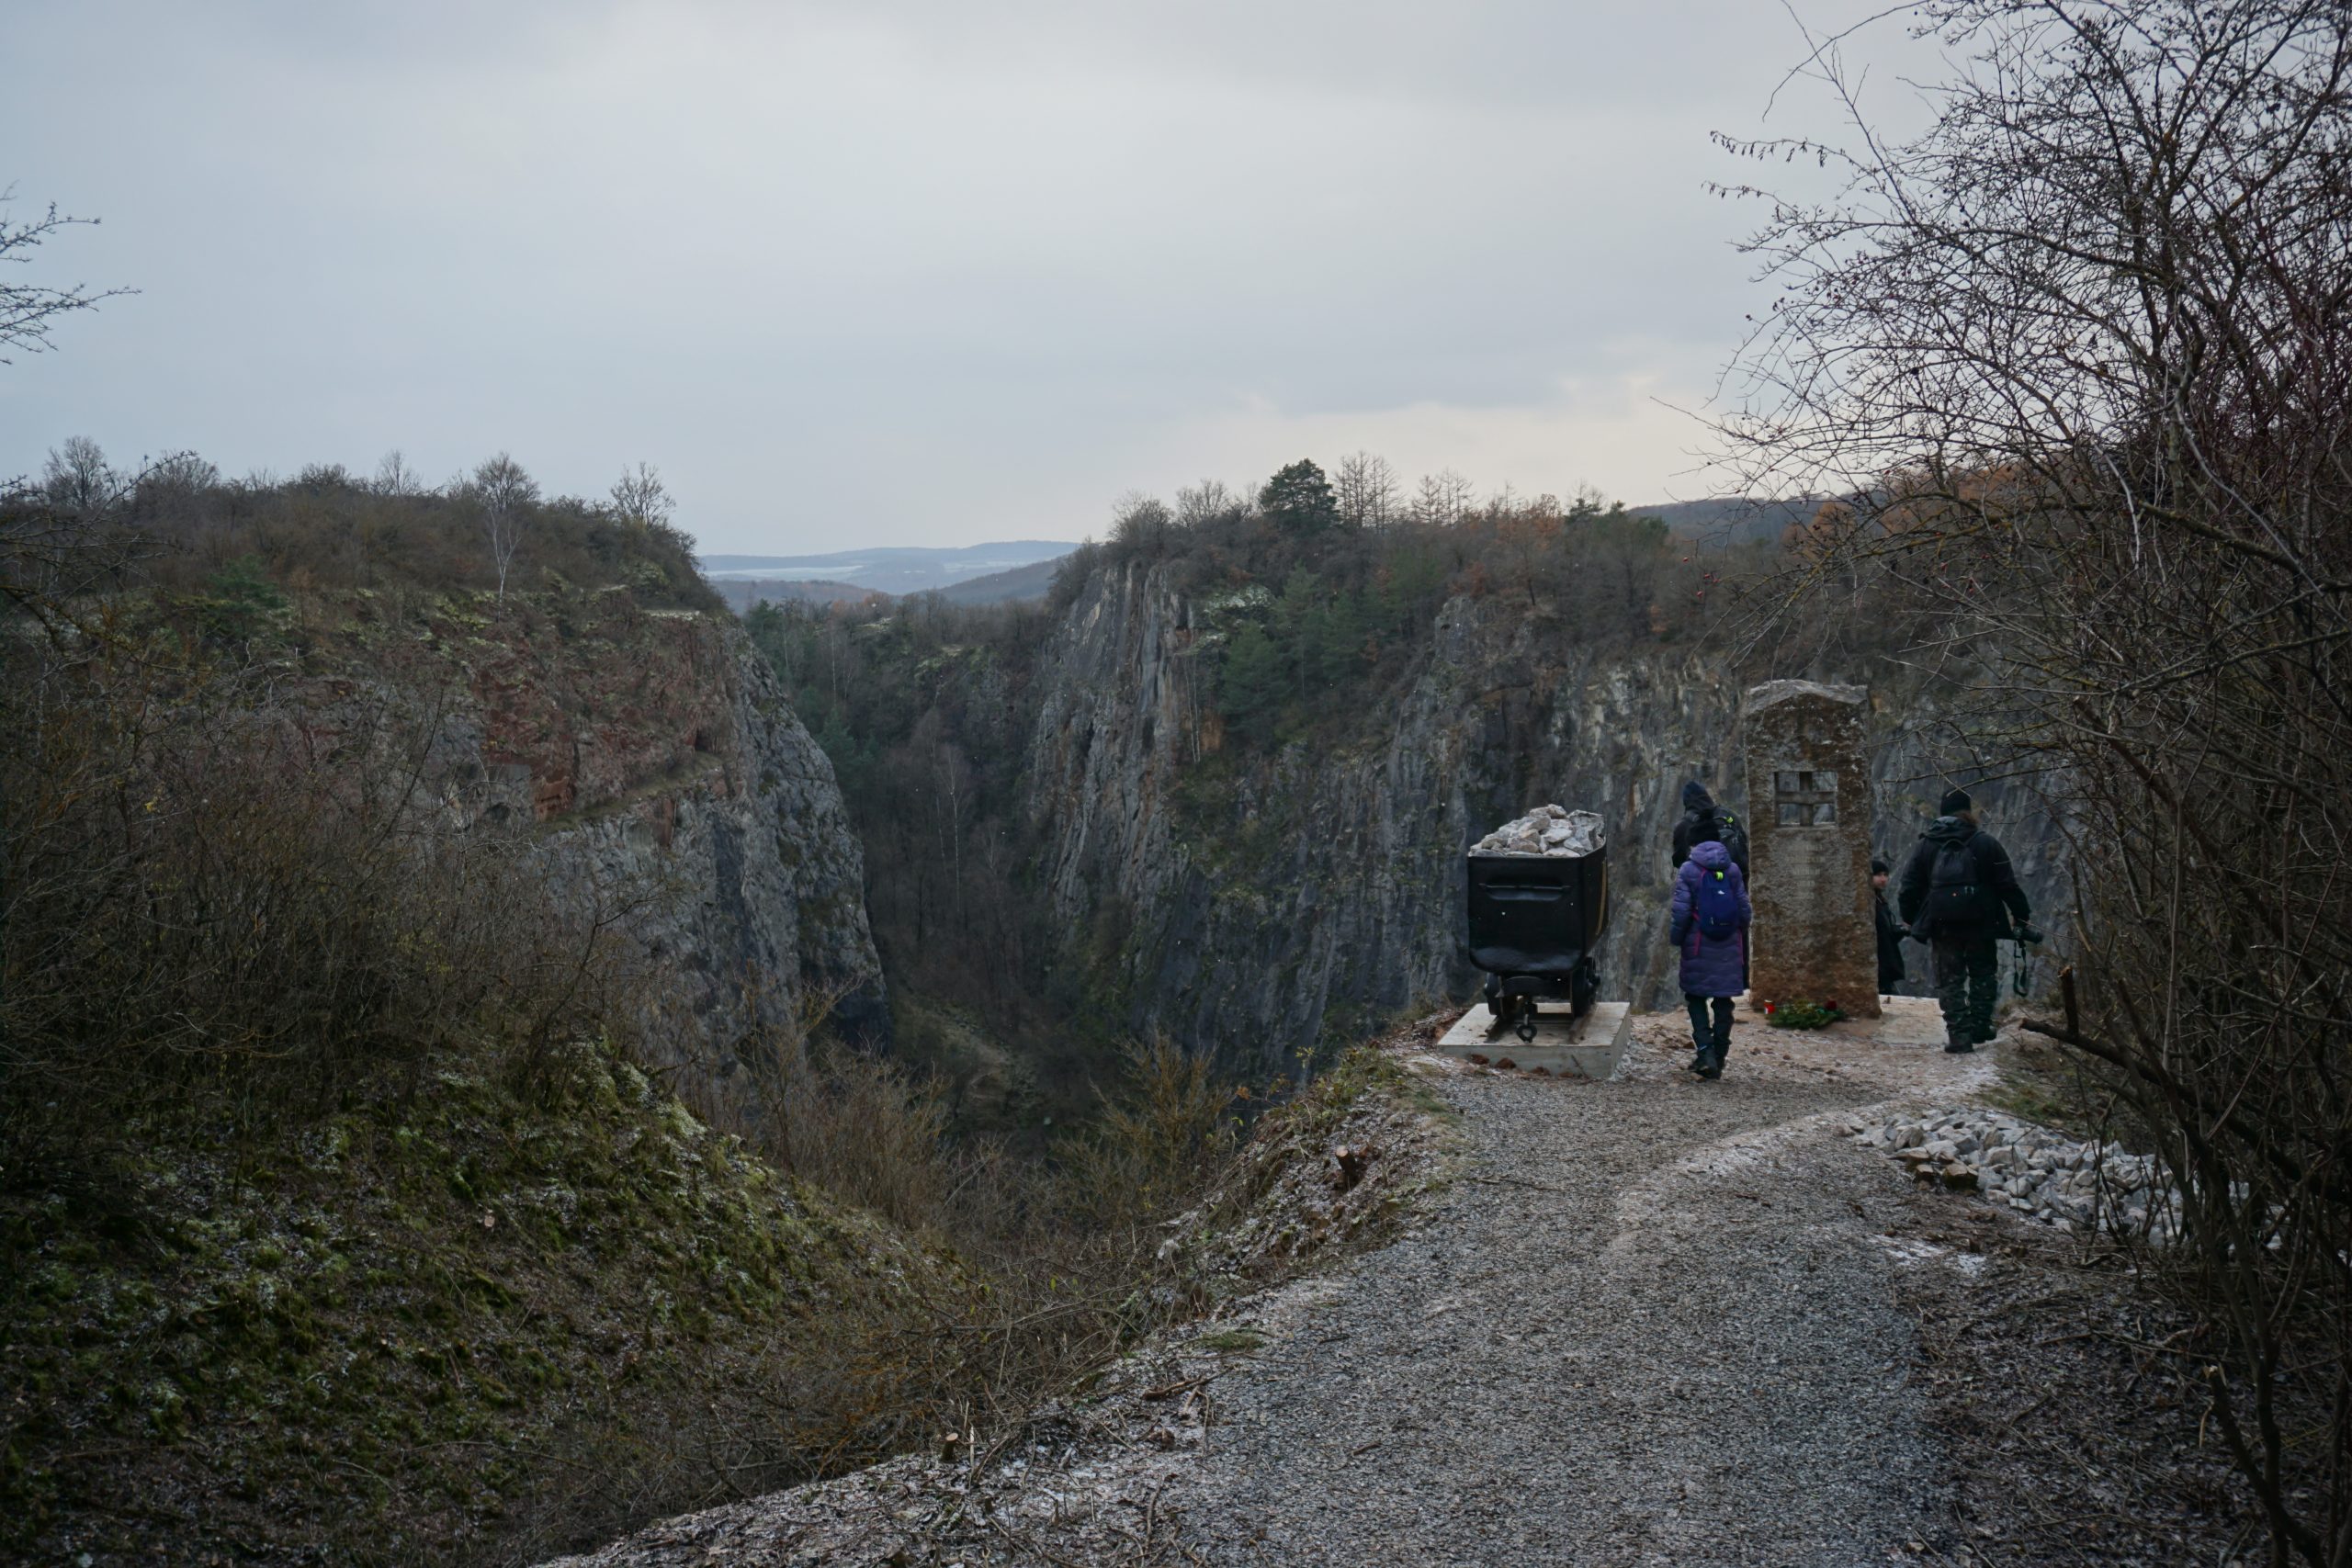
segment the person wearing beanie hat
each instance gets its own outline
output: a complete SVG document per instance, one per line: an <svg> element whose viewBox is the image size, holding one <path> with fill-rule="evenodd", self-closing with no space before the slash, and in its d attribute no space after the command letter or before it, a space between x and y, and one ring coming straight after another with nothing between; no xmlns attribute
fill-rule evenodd
<svg viewBox="0 0 2352 1568"><path fill-rule="evenodd" d="M1745 877L1747 869L1748 840L1736 815L1719 807L1703 783L1694 779L1685 783L1680 795L1685 810L1673 833L1670 872L1678 874L1699 842L1721 841Z"/></svg>
<svg viewBox="0 0 2352 1568"><path fill-rule="evenodd" d="M1874 857L1871 863L1871 877L1873 894L1878 973L1878 991L1883 995L1890 994L1907 978L1901 942L1907 931L1894 916L1886 896L1892 868L1886 861Z"/></svg>
<svg viewBox="0 0 2352 1568"><path fill-rule="evenodd" d="M2032 941L2030 905L2004 846L1975 825L1973 798L1957 787L1941 796L1940 814L1923 835L1906 864L1899 897L1899 912L1914 939L1928 942L1934 960L1936 992L1947 1028L1946 1052L1964 1053L1994 1038L1992 1016L1997 992L1996 941L2013 933Z"/></svg>

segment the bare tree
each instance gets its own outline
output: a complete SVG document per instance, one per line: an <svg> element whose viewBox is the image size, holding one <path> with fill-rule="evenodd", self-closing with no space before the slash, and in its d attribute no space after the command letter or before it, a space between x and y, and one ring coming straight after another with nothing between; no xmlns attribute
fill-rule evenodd
<svg viewBox="0 0 2352 1568"><path fill-rule="evenodd" d="M1962 63L1933 93L1937 123L1907 143L1872 133L1832 48L1815 60L1853 118L1850 142L1728 143L1736 152L1835 168L1845 187L1826 202L1777 199L1752 244L1781 294L1743 356L1747 399L1724 426L1747 493L1847 494L1851 504L1817 513L1791 579L1764 598L1804 611L1871 573L1931 612L1923 654L1976 671L1977 709L1954 745L2041 794L2070 845L2076 907L2058 1015L2028 1025L2078 1050L2114 1084L2175 1184L2186 1238L2159 1270L2202 1314L2197 1354L2217 1431L2262 1500L2277 1562L2352 1561L2352 1108L2343 1043L2352 1030L2352 924L2342 919L2352 795L2352 12L2338 0L1930 0L1911 13Z"/></svg>
<svg viewBox="0 0 2352 1568"><path fill-rule="evenodd" d="M1414 520L1430 525L1451 526L1463 522L1470 513L1475 499L1475 488L1465 477L1449 468L1437 474L1421 478L1411 508Z"/></svg>
<svg viewBox="0 0 2352 1568"><path fill-rule="evenodd" d="M94 289L85 285L60 288L0 280L0 364L11 363L12 353L40 353L50 348L49 333L59 317L95 308L103 299L136 291L124 288ZM35 252L48 239L68 226L96 226L97 220L82 220L62 215L52 203L35 220L15 222L0 211L0 262L29 266ZM13 190L0 192L0 207L13 198Z"/></svg>
<svg viewBox="0 0 2352 1568"><path fill-rule="evenodd" d="M126 490L125 478L108 463L100 446L88 436L77 435L69 437L47 455L40 485L51 505L79 516L98 513L111 507Z"/></svg>
<svg viewBox="0 0 2352 1568"><path fill-rule="evenodd" d="M410 496L421 493L424 488L420 476L407 461L399 448L388 450L379 462L369 486L377 494L388 496Z"/></svg>
<svg viewBox="0 0 2352 1568"><path fill-rule="evenodd" d="M198 529L209 494L222 480L217 467L193 451L172 452L143 466L130 486L135 515L142 530L165 529L186 534Z"/></svg>
<svg viewBox="0 0 2352 1568"><path fill-rule="evenodd" d="M1158 556L1167 549L1177 524L1175 515L1162 501L1140 491L1132 491L1124 493L1114 502L1113 541L1125 549L1147 556Z"/></svg>
<svg viewBox="0 0 2352 1568"><path fill-rule="evenodd" d="M1401 504L1401 491L1395 469L1384 457L1360 450L1340 459L1335 476L1335 487L1342 522L1353 528L1381 528L1393 521Z"/></svg>
<svg viewBox="0 0 2352 1568"><path fill-rule="evenodd" d="M503 602L512 562L526 532L539 494L537 483L507 453L502 452L476 467L469 489L481 512L496 571L499 599Z"/></svg>
<svg viewBox="0 0 2352 1568"><path fill-rule="evenodd" d="M1243 496L1221 481L1206 479L1196 485L1180 487L1176 492L1175 520L1183 526L1193 526L1241 508L1245 503Z"/></svg>
<svg viewBox="0 0 2352 1568"><path fill-rule="evenodd" d="M218 467L190 449L167 454L146 467L137 480L142 490L150 486L184 493L210 490L220 483L221 477Z"/></svg>
<svg viewBox="0 0 2352 1568"><path fill-rule="evenodd" d="M626 468L611 489L610 497L615 513L630 525L643 530L667 524L674 510L674 502L653 466L640 460L632 470Z"/></svg>

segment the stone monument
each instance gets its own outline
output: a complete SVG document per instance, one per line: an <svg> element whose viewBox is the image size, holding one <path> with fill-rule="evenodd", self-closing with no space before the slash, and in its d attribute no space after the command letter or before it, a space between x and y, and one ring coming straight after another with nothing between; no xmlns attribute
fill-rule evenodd
<svg viewBox="0 0 2352 1568"><path fill-rule="evenodd" d="M1879 1017L1873 898L1869 874L1873 801L1865 734L1867 690L1784 679L1757 686L1746 694L1743 718L1750 847L1749 884L1754 914L1749 994L1754 1005L1804 1001L1834 1004L1849 1017Z"/></svg>

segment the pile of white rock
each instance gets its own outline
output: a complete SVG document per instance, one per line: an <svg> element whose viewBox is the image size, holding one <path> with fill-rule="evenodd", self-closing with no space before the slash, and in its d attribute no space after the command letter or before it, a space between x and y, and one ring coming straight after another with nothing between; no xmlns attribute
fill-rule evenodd
<svg viewBox="0 0 2352 1568"><path fill-rule="evenodd" d="M1605 842L1601 818L1596 813L1583 810L1570 811L1555 804L1544 806L1498 828L1473 845L1469 852L1476 854L1514 854L1579 857L1599 852Z"/></svg>
<svg viewBox="0 0 2352 1568"><path fill-rule="evenodd" d="M2177 1192L2163 1179L2153 1159L2106 1144L2077 1142L2042 1126L1986 1108L1972 1107L1860 1129L1855 1134L1864 1145L1882 1149L1909 1167L1917 1179L1982 1193L2025 1216L2073 1232L2101 1228L2167 1243L2177 1236L2180 1218Z"/></svg>

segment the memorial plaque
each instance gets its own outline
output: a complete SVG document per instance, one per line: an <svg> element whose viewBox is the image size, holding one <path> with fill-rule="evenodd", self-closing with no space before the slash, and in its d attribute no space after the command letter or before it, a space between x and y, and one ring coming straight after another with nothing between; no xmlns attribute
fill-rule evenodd
<svg viewBox="0 0 2352 1568"><path fill-rule="evenodd" d="M1803 1001L1833 1004L1851 1017L1879 1017L1874 918L1870 875L1872 803L1865 733L1866 689L1781 680L1753 688L1746 696L1743 721L1750 838L1749 890L1754 911L1749 993L1757 1004Z"/></svg>

